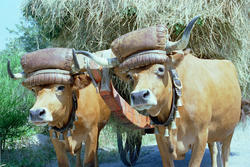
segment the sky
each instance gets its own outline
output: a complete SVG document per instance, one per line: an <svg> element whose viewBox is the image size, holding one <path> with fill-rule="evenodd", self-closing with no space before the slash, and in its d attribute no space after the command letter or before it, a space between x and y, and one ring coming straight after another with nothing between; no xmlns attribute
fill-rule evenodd
<svg viewBox="0 0 250 167"><path fill-rule="evenodd" d="M10 37L11 37L11 35L7 30L6 28L13 29L15 29L15 24L18 24L20 21L22 17L21 10L21 5L23 1L24 0L0 0L0 50L3 50L5 47L5 45Z"/></svg>

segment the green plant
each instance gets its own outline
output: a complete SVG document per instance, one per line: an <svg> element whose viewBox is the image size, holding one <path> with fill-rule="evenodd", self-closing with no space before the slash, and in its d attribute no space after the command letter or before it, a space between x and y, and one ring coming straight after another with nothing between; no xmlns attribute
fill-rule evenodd
<svg viewBox="0 0 250 167"><path fill-rule="evenodd" d="M49 44L49 40L41 33L41 29L36 22L34 22L31 18L27 18L22 20L16 27L14 30L9 30L9 32L16 35L6 44L6 49L0 52L0 86L1 84L0 90L1 94L0 95L1 100L0 111L0 151L7 149L10 149L20 147L19 140L26 136L30 136L38 132L42 132L45 130L43 128L39 128L33 127L28 123L28 119L29 110L34 101L34 97L31 92L22 86L21 81L15 81L9 78L7 74L7 60L11 60L11 67L14 72L18 72L22 71L20 63L20 59L22 55L28 52L47 47ZM0 155L0 162L1 160L1 153Z"/></svg>
<svg viewBox="0 0 250 167"><path fill-rule="evenodd" d="M42 29L41 28L32 18L28 17L27 19L23 19L19 24L17 24L15 29L13 30L8 29L11 34L15 34L17 36L11 40L7 46L7 48L14 46L17 46L23 49L27 52L31 52L36 50L46 48L48 45L49 47L50 42L48 38L46 38L45 34L42 33Z"/></svg>
<svg viewBox="0 0 250 167"><path fill-rule="evenodd" d="M6 167L43 167L51 161L51 160L56 159L56 157L52 144L48 144L50 145L40 146L41 145L33 146L26 146L25 148L11 149L6 150L4 155L3 156L3 163L6 164Z"/></svg>
<svg viewBox="0 0 250 167"><path fill-rule="evenodd" d="M1 84L0 90L1 94L0 95L1 100L0 111L0 131L1 143L2 147L1 150L4 150L6 145L6 141L12 142L15 138L19 137L25 133L31 127L27 124L28 112L29 108L33 101L33 97L32 94L22 87L21 83L18 81L15 82L8 77L7 72L6 66L7 62L7 58L11 60L14 71L20 70L19 59L20 61L20 56L17 52L22 53L20 50L18 51L1 52L0 57L1 62L0 69L1 73L0 74L0 86ZM8 54L13 53L10 55Z"/></svg>

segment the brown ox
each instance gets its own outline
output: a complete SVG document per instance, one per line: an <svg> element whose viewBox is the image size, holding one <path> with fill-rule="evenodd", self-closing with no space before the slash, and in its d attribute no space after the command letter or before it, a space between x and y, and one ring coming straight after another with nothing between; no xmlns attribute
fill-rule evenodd
<svg viewBox="0 0 250 167"><path fill-rule="evenodd" d="M192 155L189 164L190 167L196 167L200 166L207 142L212 144L217 141L222 142L222 157L224 167L228 166L228 158L230 150L230 143L233 135L234 129L240 119L241 111L241 93L237 77L236 69L230 61L222 60L205 60L199 59L190 54L185 55L176 53L172 55L172 60L165 63L159 64L158 63L129 71L130 76L133 80L134 84L133 91L131 94L131 103L133 107L140 111L146 110L149 115L153 117L157 117L160 122L166 122L169 116L171 108L173 92L173 83L169 71L170 68L176 69L183 87L182 98L183 106L178 108L180 114L180 118L176 120L177 130L170 129L170 137L164 137L166 126L158 126L159 132L156 136L156 138L162 159L163 166L174 166L173 159L182 159L188 150L192 148Z"/></svg>
<svg viewBox="0 0 250 167"><path fill-rule="evenodd" d="M73 76L73 82L70 84L53 84L34 86L31 88L34 92L36 96L36 102L30 110L30 121L36 125L41 126L47 125L59 129L65 127L69 122L72 116L71 116L73 105L73 92L75 92L78 105L75 113L78 119L73 122L75 127L70 129L71 135L68 137L68 130L63 132L63 136L59 137L61 133L57 132L54 135L55 130L50 130L50 138L54 146L58 162L58 166L63 167L69 166L67 155L66 153L69 152L73 155L76 155L76 166L78 167L82 166L80 155L83 141L85 142L84 167L97 167L98 165L97 157L98 139L100 132L109 119L110 115L110 110L96 90L87 74L79 74ZM13 76L19 76L14 74Z"/></svg>
<svg viewBox="0 0 250 167"><path fill-rule="evenodd" d="M160 51L156 50L138 53L131 56L119 65L117 72L122 78L132 81L133 85L133 91L131 94L131 105L141 113L145 113L158 120L159 124L155 125L159 131L156 135L157 144L162 158L163 166L174 166L173 159L183 159L187 150L192 149L192 155L189 164L190 167L199 167L201 163L207 142L209 143L213 166L216 166L215 155L216 151L214 142L222 142L222 157L224 167L228 167L228 160L231 140L236 126L240 119L241 113L241 93L236 70L234 66L230 61L224 60L205 60L197 58L188 52L184 53L182 51L187 45L192 27L197 17L190 22L185 30L181 40L176 42L167 42L166 51ZM172 101L175 91L170 73L171 69L175 69L179 75L178 79L182 82L182 94L181 98L183 104L178 107L180 117L173 120L171 124L167 125L165 124L170 116L171 107L175 102ZM126 64L128 67L124 76L124 70ZM102 63L105 67L109 64ZM167 57L166 52L169 54Z"/></svg>
<svg viewBox="0 0 250 167"><path fill-rule="evenodd" d="M241 102L241 96L240 89L237 78L236 70L231 62L224 60L201 60L188 53L176 68L183 86L183 93L182 98L183 106L179 107L180 119L176 120L177 130L177 134L172 130L173 135L170 135L170 139L164 136L165 130L165 126L159 126L160 135L156 135L158 145L164 166L173 166L173 159L184 158L184 155L191 147L192 151L192 156L189 165L191 167L201 166L200 165L205 149L206 143L212 143L219 140L222 144L222 154L224 166L227 166L228 159L230 148L230 144L235 127L240 120ZM171 65L167 63L165 64L156 64L144 68L132 70L130 72L134 80L134 89L130 96L139 95L131 98L131 102L137 110L141 110L147 109L147 113L154 117L158 117L161 122L165 122L169 116L172 100L172 82L167 68ZM147 100L142 104L136 101L142 101ZM169 156L169 161L165 158Z"/></svg>

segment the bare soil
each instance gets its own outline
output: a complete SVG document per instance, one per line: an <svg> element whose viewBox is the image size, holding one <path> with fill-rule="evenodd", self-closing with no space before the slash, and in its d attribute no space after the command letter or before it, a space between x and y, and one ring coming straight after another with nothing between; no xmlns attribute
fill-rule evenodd
<svg viewBox="0 0 250 167"><path fill-rule="evenodd" d="M240 123L238 126L235 131L232 141L231 146L231 150L229 160L229 166L232 167L249 167L250 165L250 160L249 162L250 156L250 118L247 122L247 126L244 128ZM141 154L135 166L136 167L162 167L162 164L160 154L157 145L150 145L146 146L142 146ZM185 159L183 160L174 161L175 167L187 167L189 161L191 157L191 151L189 151L186 155ZM202 161L201 167L211 167L211 161L210 154L208 149L207 147ZM120 160L115 161L117 162L102 163L101 162L100 167L125 167Z"/></svg>

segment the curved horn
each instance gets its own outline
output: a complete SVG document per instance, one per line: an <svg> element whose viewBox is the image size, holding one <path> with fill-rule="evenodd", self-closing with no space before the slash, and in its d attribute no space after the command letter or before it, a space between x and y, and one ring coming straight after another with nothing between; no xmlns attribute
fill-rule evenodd
<svg viewBox="0 0 250 167"><path fill-rule="evenodd" d="M74 64L75 66L75 70L77 71L81 70L80 69L79 63L75 54L75 49L72 49L73 59Z"/></svg>
<svg viewBox="0 0 250 167"><path fill-rule="evenodd" d="M75 51L76 54L82 54L86 56L94 61L98 64L104 67L109 68L115 67L115 66L119 65L119 62L117 58L103 58L95 55L87 51Z"/></svg>
<svg viewBox="0 0 250 167"><path fill-rule="evenodd" d="M18 73L14 74L12 72L10 66L10 62L8 59L7 65L7 69L9 77L13 79L20 79L25 78L25 73L23 72Z"/></svg>
<svg viewBox="0 0 250 167"><path fill-rule="evenodd" d="M180 40L175 42L167 41L165 50L166 50L167 53L169 53L173 51L174 50L181 50L186 48L188 44L190 36L191 31L193 26L196 21L200 16L197 16L193 18L189 23L185 29L181 39Z"/></svg>

